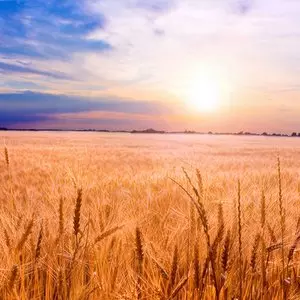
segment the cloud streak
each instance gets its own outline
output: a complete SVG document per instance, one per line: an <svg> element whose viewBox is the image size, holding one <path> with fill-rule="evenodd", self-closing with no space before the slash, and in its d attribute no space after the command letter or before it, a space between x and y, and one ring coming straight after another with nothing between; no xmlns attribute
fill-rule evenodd
<svg viewBox="0 0 300 300"><path fill-rule="evenodd" d="M89 98L60 95L54 95L42 93L37 93L28 91L20 93L4 93L0 94L0 126L6 126L13 127L19 124L34 123L38 122L41 126L44 121L63 119L113 119L112 116L115 116L115 120L126 117L140 120L145 116L145 120L150 116L158 116L171 112L172 108L161 103L154 103L143 101L131 101L127 99L97 98Z"/></svg>
<svg viewBox="0 0 300 300"><path fill-rule="evenodd" d="M28 74L39 75L49 77L56 79L66 80L67 79L72 79L69 76L61 72L55 72L41 71L33 68L15 64L5 63L0 61L0 73L7 73Z"/></svg>

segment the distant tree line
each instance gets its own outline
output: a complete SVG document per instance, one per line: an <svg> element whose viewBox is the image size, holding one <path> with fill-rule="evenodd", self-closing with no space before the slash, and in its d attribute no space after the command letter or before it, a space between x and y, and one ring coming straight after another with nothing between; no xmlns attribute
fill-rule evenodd
<svg viewBox="0 0 300 300"><path fill-rule="evenodd" d="M68 131L91 132L115 132L134 133L132 134L138 133L153 134L157 133L162 134L199 134L222 135L239 135L260 136L264 136L293 137L300 137L300 132L293 132L289 135L290 134L272 133L264 132L260 133L256 133L245 131L240 131L235 133L229 132L211 132L213 131L205 132L200 132L192 130L188 130L186 129L183 131L168 131L156 130L152 128L150 128L143 130L130 130L132 131L124 130L118 130L96 129L70 129L66 130L62 129L46 129L48 130L42 129L9 129L4 127L0 127L0 131L9 131L7 130L13 131L17 130L18 131Z"/></svg>

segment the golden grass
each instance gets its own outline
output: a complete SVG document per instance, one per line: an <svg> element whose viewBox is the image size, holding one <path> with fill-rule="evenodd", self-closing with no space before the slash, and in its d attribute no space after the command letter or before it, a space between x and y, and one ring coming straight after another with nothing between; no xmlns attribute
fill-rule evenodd
<svg viewBox="0 0 300 300"><path fill-rule="evenodd" d="M80 133L1 132L1 137L6 145L0 155L0 248L0 299L230 299L300 299L300 260L298 248L300 240L299 180L300 160L300 140L289 138L239 137L178 135L147 135Z"/></svg>

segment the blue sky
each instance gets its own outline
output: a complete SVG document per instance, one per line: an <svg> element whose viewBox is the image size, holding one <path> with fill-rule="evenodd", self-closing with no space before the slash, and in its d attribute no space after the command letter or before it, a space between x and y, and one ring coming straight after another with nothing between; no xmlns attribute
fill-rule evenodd
<svg viewBox="0 0 300 300"><path fill-rule="evenodd" d="M151 127L172 130L186 129L226 131L251 130L285 131L297 130L300 107L300 84L299 80L300 64L300 2L295 0L147 0L46 0L0 0L0 126L15 128L92 128L129 129ZM204 83L212 89L220 90L217 108L209 112L196 110L195 99L208 97Z"/></svg>
<svg viewBox="0 0 300 300"><path fill-rule="evenodd" d="M90 31L104 27L104 18L86 12L82 9L83 1L44 1L38 0L32 1L20 0L16 1L10 0L0 0L1 7L0 11L1 23L1 35L3 43L0 48L0 53L4 56L19 58L36 59L57 59L66 60L70 59L70 55L75 52L94 51L103 51L110 49L110 45L102 41L85 40L85 37Z"/></svg>

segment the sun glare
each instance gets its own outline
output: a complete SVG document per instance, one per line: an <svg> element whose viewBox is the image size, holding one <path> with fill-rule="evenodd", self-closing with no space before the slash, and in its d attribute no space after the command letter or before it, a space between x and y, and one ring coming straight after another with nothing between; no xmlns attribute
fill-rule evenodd
<svg viewBox="0 0 300 300"><path fill-rule="evenodd" d="M190 88L188 98L187 100L189 105L193 109L206 112L213 111L217 109L220 103L220 94L219 87L214 83L210 81L201 79L203 80L197 82Z"/></svg>
<svg viewBox="0 0 300 300"><path fill-rule="evenodd" d="M203 112L211 112L216 110L219 108L220 104L221 97L220 88L217 82L212 79L206 78L200 78L194 82L190 87L187 92L187 98L186 100L188 105L191 109Z"/></svg>
<svg viewBox="0 0 300 300"><path fill-rule="evenodd" d="M185 78L181 81L180 86L179 93L185 103L186 107L190 113L213 113L230 106L231 100L231 96L233 92L233 88L235 85L235 78L228 72L227 68L223 67L220 65L217 66L213 64L204 64L200 65L195 65L194 69L189 69L186 74Z"/></svg>

